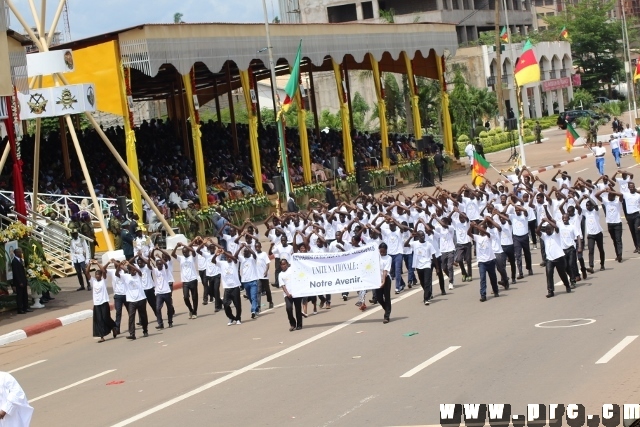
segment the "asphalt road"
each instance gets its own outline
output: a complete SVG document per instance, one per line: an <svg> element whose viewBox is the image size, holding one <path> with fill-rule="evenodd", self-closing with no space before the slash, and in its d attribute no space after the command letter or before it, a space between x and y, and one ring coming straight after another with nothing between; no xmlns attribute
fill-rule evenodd
<svg viewBox="0 0 640 427"><path fill-rule="evenodd" d="M33 426L186 426L209 425L234 426L409 426L438 424L440 403L510 403L514 414L524 414L528 403L583 403L589 414L598 414L603 403L630 403L640 401L638 356L640 340L627 339L628 345L617 352L607 354L627 337L638 336L636 275L640 273L640 256L632 253L630 235L624 223L624 263L613 263L614 252L605 229L606 271L592 275L568 295L560 284L555 298L546 299L546 281L538 250L533 255L535 273L485 303L479 303L479 282L476 268L473 282L460 284L426 308L422 303L420 290L410 290L394 297L390 324L383 325L379 307L360 313L354 305L355 296L345 303L337 297L332 308L308 318L302 331L290 332L282 305L240 325L228 327L223 312L214 314L212 305L200 308L198 320L189 320L182 302L174 294L178 313L173 329L157 332L151 327L151 336L131 342L123 337L98 344L91 337L90 320L55 330L0 348L0 369L14 372L35 408ZM590 159L567 166L569 173L596 178L594 161ZM459 176L445 185L454 187L467 178ZM613 173L613 160L607 158L607 171ZM279 292L274 295L275 304L284 302ZM628 156L622 163L632 166L633 160ZM542 174L547 182L555 171Z"/></svg>

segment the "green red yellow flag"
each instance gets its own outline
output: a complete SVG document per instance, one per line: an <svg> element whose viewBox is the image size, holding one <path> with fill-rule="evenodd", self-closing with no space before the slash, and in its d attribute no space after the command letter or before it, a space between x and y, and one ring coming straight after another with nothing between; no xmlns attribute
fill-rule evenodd
<svg viewBox="0 0 640 427"><path fill-rule="evenodd" d="M634 158L638 164L639 162L640 164L640 134L637 133L636 140L634 145L633 154Z"/></svg>
<svg viewBox="0 0 640 427"><path fill-rule="evenodd" d="M575 142L579 137L578 133L575 130L570 123L567 123L566 136L566 148L567 152L570 152Z"/></svg>
<svg viewBox="0 0 640 427"><path fill-rule="evenodd" d="M529 83L532 83L540 81L540 67L536 58L533 46L529 40L527 40L523 47L523 51L515 68L515 79L518 86L523 86Z"/></svg>
<svg viewBox="0 0 640 427"><path fill-rule="evenodd" d="M289 80L285 88L286 95L282 105L282 109L284 112L288 111L292 104L299 86L300 73L301 51L301 46L302 40L300 42Z"/></svg>
<svg viewBox="0 0 640 427"><path fill-rule="evenodd" d="M480 176L484 177L488 168L490 167L490 163L486 159L481 156L475 151L474 152L473 170L472 177L473 183L475 183L477 177Z"/></svg>
<svg viewBox="0 0 640 427"><path fill-rule="evenodd" d="M561 31L559 35L565 39L569 38L568 37L568 29L567 31L566 26L564 26Z"/></svg>
<svg viewBox="0 0 640 427"><path fill-rule="evenodd" d="M508 43L509 43L509 35L506 27L503 27L500 34L500 38L503 42Z"/></svg>
<svg viewBox="0 0 640 427"><path fill-rule="evenodd" d="M633 76L634 84L639 78L640 80L640 58L636 60L636 67L634 71L634 78Z"/></svg>

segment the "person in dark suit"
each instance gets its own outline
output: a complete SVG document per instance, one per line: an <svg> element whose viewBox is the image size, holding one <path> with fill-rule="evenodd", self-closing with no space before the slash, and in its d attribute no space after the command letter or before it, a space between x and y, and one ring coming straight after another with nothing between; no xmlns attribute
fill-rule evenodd
<svg viewBox="0 0 640 427"><path fill-rule="evenodd" d="M16 289L17 305L18 314L24 314L28 312L32 312L28 305L28 282L21 249L17 248L14 251L14 257L12 260L13 283Z"/></svg>
<svg viewBox="0 0 640 427"><path fill-rule="evenodd" d="M290 195L288 200L287 203L287 208L288 212L297 212L300 210L299 209L293 197L293 196Z"/></svg>
<svg viewBox="0 0 640 427"><path fill-rule="evenodd" d="M336 198L329 184L327 184L326 187L325 198L328 205L328 208L331 209L336 208L337 204Z"/></svg>

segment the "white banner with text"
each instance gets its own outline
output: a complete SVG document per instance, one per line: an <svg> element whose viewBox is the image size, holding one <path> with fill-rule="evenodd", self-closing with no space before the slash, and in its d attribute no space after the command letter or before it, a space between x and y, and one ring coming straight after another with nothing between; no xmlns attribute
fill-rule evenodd
<svg viewBox="0 0 640 427"><path fill-rule="evenodd" d="M292 256L292 278L291 283L287 284L287 288L293 296L300 297L375 289L380 287L380 258L379 251L376 245L371 245L344 252L336 253L297 253Z"/></svg>

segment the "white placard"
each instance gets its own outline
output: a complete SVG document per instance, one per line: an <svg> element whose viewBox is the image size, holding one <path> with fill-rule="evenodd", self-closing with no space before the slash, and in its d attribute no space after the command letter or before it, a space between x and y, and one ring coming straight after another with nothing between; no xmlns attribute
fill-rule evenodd
<svg viewBox="0 0 640 427"><path fill-rule="evenodd" d="M374 244L339 253L297 253L292 256L292 264L289 268L292 272L287 276L291 279L286 282L287 290L295 297L300 297L375 289L380 288L380 257L378 248Z"/></svg>
<svg viewBox="0 0 640 427"><path fill-rule="evenodd" d="M6 276L7 280L13 280L13 275L12 268L11 264L14 257L14 250L18 248L18 241L12 241L5 243L4 249L7 255L6 260Z"/></svg>
<svg viewBox="0 0 640 427"><path fill-rule="evenodd" d="M73 54L70 49L56 51L33 53L27 55L27 61L28 77L51 75L57 73L66 73L74 71L75 68Z"/></svg>
<svg viewBox="0 0 640 427"><path fill-rule="evenodd" d="M25 120L37 118L53 117L77 114L85 112L96 112L96 103L95 88L93 84L79 84L41 89L32 89L29 94L18 93L18 97L20 102L20 119Z"/></svg>

